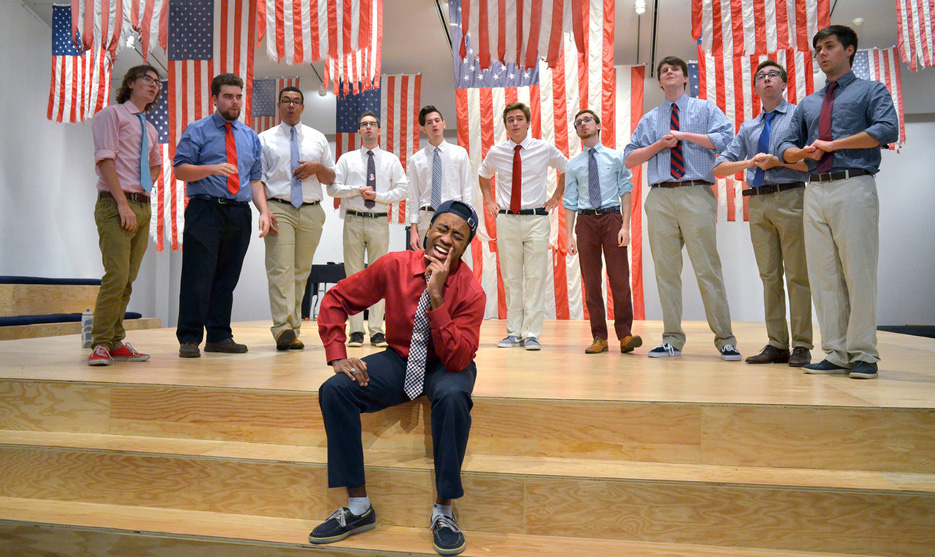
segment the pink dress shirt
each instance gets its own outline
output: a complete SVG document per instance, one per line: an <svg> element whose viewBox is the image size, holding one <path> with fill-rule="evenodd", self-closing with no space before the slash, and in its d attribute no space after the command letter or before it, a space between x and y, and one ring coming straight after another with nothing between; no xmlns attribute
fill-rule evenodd
<svg viewBox="0 0 935 557"><path fill-rule="evenodd" d="M97 191L109 191L97 163L107 159L113 159L118 179L122 190L126 192L146 193L140 183L140 166L141 130L140 121L137 115L140 111L130 100L120 105L111 105L98 112L92 119L92 132L94 145L95 169L99 179L97 185ZM149 142L149 167L162 165L156 128L150 122L146 123Z"/></svg>

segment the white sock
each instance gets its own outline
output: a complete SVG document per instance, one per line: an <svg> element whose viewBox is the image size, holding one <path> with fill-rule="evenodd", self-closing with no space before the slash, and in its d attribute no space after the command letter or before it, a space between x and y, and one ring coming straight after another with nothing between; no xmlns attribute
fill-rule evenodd
<svg viewBox="0 0 935 557"><path fill-rule="evenodd" d="M433 504L432 521L439 515L445 515L453 518L452 505L447 505Z"/></svg>
<svg viewBox="0 0 935 557"><path fill-rule="evenodd" d="M359 516L365 513L370 508L371 504L368 496L363 497L349 497L348 509L355 515Z"/></svg>

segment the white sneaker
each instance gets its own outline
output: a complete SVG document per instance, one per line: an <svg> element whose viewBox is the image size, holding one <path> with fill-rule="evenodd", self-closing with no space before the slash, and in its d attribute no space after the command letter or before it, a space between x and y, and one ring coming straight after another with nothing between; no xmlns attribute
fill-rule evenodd
<svg viewBox="0 0 935 557"><path fill-rule="evenodd" d="M660 358L680 356L681 350L665 342L658 345L647 353L650 358Z"/></svg>
<svg viewBox="0 0 935 557"><path fill-rule="evenodd" d="M517 347L521 345L523 340L516 336L509 335L497 343L496 347L503 348L508 348Z"/></svg>

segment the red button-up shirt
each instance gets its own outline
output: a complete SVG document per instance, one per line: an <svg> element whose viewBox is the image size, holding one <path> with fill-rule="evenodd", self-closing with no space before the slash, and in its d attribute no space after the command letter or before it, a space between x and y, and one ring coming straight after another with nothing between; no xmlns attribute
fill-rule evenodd
<svg viewBox="0 0 935 557"><path fill-rule="evenodd" d="M380 300L385 299L386 338L389 346L403 358L408 358L415 315L419 300L426 287L425 275L426 263L423 251L399 251L385 255L362 271L340 281L324 295L318 316L319 333L324 346L327 362L347 358L345 323L348 316L364 310ZM458 372L466 368L474 359L479 343L479 332L486 305L486 295L470 268L459 261L450 272L443 288L444 303L436 309L429 309L427 315L431 331L431 342L428 348L428 363L441 359L447 371Z"/></svg>

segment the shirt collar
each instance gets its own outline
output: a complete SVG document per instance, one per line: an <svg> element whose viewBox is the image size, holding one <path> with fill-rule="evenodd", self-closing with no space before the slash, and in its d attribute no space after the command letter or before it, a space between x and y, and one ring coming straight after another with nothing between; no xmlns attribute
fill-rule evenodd
<svg viewBox="0 0 935 557"><path fill-rule="evenodd" d="M527 131L527 134L523 141L519 143L515 143L512 139L508 139L508 143L511 150L515 149L515 145L521 145L523 148L523 150L527 150L529 148L529 144L532 138Z"/></svg>
<svg viewBox="0 0 935 557"><path fill-rule="evenodd" d="M786 100L784 98L780 103L772 112L776 113L785 114L790 108L794 106ZM767 113L761 106L761 113L759 116L760 120L764 120Z"/></svg>
<svg viewBox="0 0 935 557"><path fill-rule="evenodd" d="M446 151L447 143L443 138L443 141L437 146L441 151L443 153ZM433 154L436 147L429 143L426 147L428 154Z"/></svg>
<svg viewBox="0 0 935 557"><path fill-rule="evenodd" d="M667 110L671 111L672 104L678 104L680 111L685 109L689 98L686 91L674 102L670 101L665 97L663 107L664 105Z"/></svg>
<svg viewBox="0 0 935 557"><path fill-rule="evenodd" d="M359 150L360 151L362 155L366 155L367 151L373 151L374 155L377 155L381 150L379 143L377 146L371 149L369 149L366 147L362 145L361 146Z"/></svg>
<svg viewBox="0 0 935 557"><path fill-rule="evenodd" d="M597 154L598 153L602 151L605 148L602 143L598 142L598 144L592 148L596 150ZM585 153L589 152L592 147L586 147L582 145L583 149Z"/></svg>
<svg viewBox="0 0 935 557"><path fill-rule="evenodd" d="M223 128L226 123L228 123L224 118L219 115L216 110L212 115L213 120L218 128ZM241 124L239 120L234 120L236 121L230 122L232 129L238 129Z"/></svg>
<svg viewBox="0 0 935 557"><path fill-rule="evenodd" d="M302 135L302 123L300 122L294 126L292 126L281 120L280 126L287 135L291 134L291 128L295 128L298 135Z"/></svg>
<svg viewBox="0 0 935 557"><path fill-rule="evenodd" d="M836 81L838 85L838 88L845 88L851 83L858 79L853 72L854 71L850 71L840 77ZM824 91L827 92L828 86L833 82L827 82L824 87Z"/></svg>
<svg viewBox="0 0 935 557"><path fill-rule="evenodd" d="M130 114L134 114L142 112L137 107L132 101L128 100L121 104L126 108Z"/></svg>

